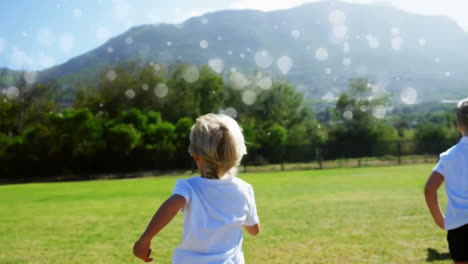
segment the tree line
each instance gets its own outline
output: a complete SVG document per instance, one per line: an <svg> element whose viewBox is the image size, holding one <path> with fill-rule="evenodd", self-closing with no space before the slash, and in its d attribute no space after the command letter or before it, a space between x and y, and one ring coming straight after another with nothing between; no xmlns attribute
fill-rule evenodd
<svg viewBox="0 0 468 264"><path fill-rule="evenodd" d="M0 101L0 177L47 177L59 175L120 172L142 170L189 168L193 165L187 151L190 129L196 117L211 112L230 114L241 124L250 153L255 153L255 160L247 158L250 162L266 163L278 162L283 154L278 149L284 146L304 146L349 143L372 143L402 139L434 140L457 136L453 114L446 109L437 112L431 111L430 115L418 120L420 109L406 109L394 110L390 115L391 98L387 93L376 92L377 88L366 79L351 80L347 91L341 93L335 102L324 103L320 112L314 113L312 105L306 103L302 94L289 83L259 72L246 75L235 71L223 76L207 66L176 65L169 66L150 63L146 65L126 64L104 69L99 80L84 80L77 86L71 106L63 107L60 103L65 93L58 82L30 83L26 75L18 76L14 88L4 88ZM362 154L372 155L370 150Z"/></svg>

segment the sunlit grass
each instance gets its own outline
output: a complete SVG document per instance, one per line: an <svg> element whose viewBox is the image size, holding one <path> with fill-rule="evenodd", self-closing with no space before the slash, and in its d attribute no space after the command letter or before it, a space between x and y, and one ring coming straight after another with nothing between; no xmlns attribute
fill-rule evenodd
<svg viewBox="0 0 468 264"><path fill-rule="evenodd" d="M448 259L444 232L435 227L424 204L422 187L433 165L414 165L410 166L371 168L339 169L248 174L239 175L254 186L263 230L258 237L246 237L244 247L247 263L428 263L451 263ZM132 246L161 202L169 195L178 176L139 179L0 186L0 263L20 264L25 263L43 264L84 263L141 263L131 255ZM182 215L178 215L175 220L152 241L156 263L170 263L171 250L180 242L182 234Z"/></svg>

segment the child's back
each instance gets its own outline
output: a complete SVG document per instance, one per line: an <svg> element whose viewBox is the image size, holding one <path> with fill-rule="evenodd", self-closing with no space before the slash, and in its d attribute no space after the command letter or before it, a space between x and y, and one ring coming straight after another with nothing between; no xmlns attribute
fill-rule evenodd
<svg viewBox="0 0 468 264"><path fill-rule="evenodd" d="M236 177L232 177L225 179L216 180L199 177L195 177L185 180L178 180L173 194L178 194L184 197L187 205L183 208L184 220L183 242L174 250L173 263L244 263L242 249L242 225L252 226L258 223L254 197L251 185Z"/></svg>
<svg viewBox="0 0 468 264"><path fill-rule="evenodd" d="M440 155L440 160L434 170L443 175L448 201L445 218L445 229L448 230L454 229L468 223L468 137L463 137L459 142L459 143Z"/></svg>
<svg viewBox="0 0 468 264"><path fill-rule="evenodd" d="M195 177L185 180L178 180L171 197L164 202L156 213L145 231L134 246L134 255L145 261L150 261L150 246L152 238L168 223L172 220L180 209L184 214L184 222L183 241L174 251L172 259L173 263L182 264L209 264L225 263L244 264L244 258L242 248L243 237L242 228L252 235L257 235L260 229L253 189L251 185L236 177L236 168L239 164L242 157L246 152L245 142L239 125L230 117L223 115L208 114L198 118L191 130L189 152L193 157L201 173L202 177Z"/></svg>
<svg viewBox="0 0 468 264"><path fill-rule="evenodd" d="M433 171L426 184L425 191L425 197L432 216L437 225L441 228L447 230L447 239L451 256L456 264L468 264L468 98L460 102L457 106L457 120L458 126L463 137L456 145L440 155L440 159ZM441 211L437 195L437 191L444 181L446 185L446 192L448 200L446 211L446 217Z"/></svg>

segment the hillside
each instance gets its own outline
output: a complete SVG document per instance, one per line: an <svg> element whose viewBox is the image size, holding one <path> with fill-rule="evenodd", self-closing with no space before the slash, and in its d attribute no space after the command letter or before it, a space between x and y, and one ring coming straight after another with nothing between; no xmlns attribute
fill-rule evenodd
<svg viewBox="0 0 468 264"><path fill-rule="evenodd" d="M366 77L398 96L405 87L415 87L420 101L439 99L452 99L464 94L468 83L468 69L466 65L468 58L468 35L453 21L446 17L421 16L405 12L390 6L381 4L366 5L337 2L317 2L303 5L292 9L269 12L246 10L220 11L193 18L180 25L163 24L139 26L111 39L101 46L67 62L41 72L41 80L59 79L64 87L72 87L77 80L97 78L103 67L112 67L119 63L133 61L140 63L152 62L162 64L186 63L193 64L208 64L211 59L219 58L216 70L222 69L226 75L233 68L247 74L257 71L278 76L284 76L293 82L311 99L321 98L329 91L336 94L345 89L349 78ZM279 61L283 72L277 67L278 59L283 56L289 56Z"/></svg>

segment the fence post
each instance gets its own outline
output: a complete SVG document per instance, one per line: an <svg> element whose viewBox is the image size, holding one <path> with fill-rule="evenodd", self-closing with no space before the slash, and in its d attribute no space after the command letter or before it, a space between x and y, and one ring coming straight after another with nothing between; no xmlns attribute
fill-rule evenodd
<svg viewBox="0 0 468 264"><path fill-rule="evenodd" d="M401 165L401 143L399 140L397 143L397 149L398 161L398 165Z"/></svg>
<svg viewBox="0 0 468 264"><path fill-rule="evenodd" d="M323 165L321 151L320 145L319 144L316 148L316 154L319 167L319 169L323 169Z"/></svg>
<svg viewBox="0 0 468 264"><path fill-rule="evenodd" d="M280 148L281 154L281 171L284 171L284 147L282 144Z"/></svg>

